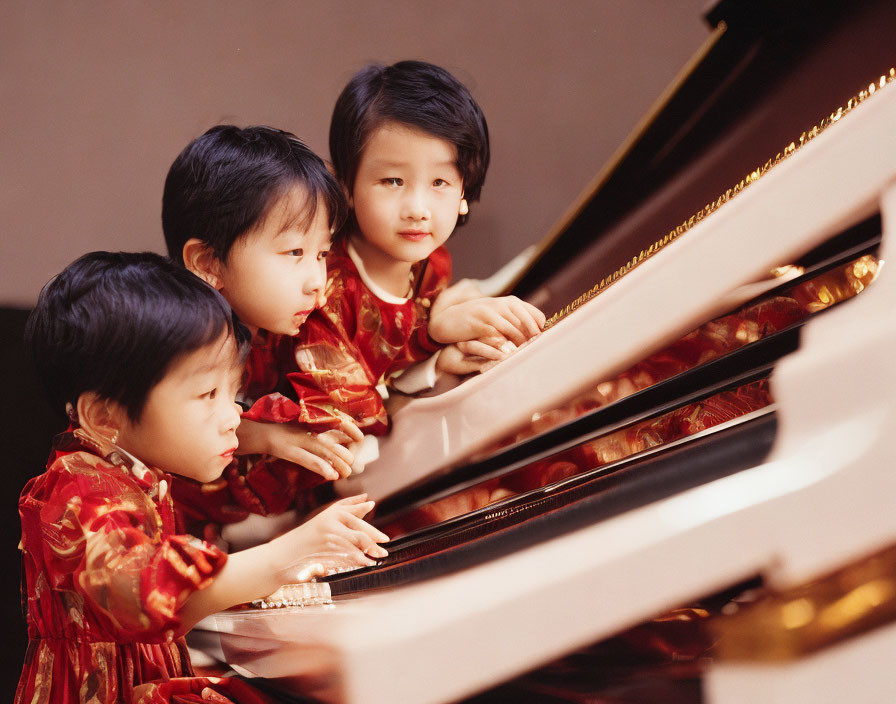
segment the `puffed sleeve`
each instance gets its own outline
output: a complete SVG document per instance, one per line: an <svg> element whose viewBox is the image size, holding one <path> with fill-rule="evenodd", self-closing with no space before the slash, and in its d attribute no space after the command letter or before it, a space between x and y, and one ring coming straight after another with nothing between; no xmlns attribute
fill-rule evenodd
<svg viewBox="0 0 896 704"><path fill-rule="evenodd" d="M52 467L40 511L44 560L53 586L68 585L83 597L85 603L120 641L147 641L166 638L167 632L179 626L178 612L192 593L208 586L226 562L226 555L218 549L190 536L164 534L161 519L153 501L123 469L115 468L106 471L70 455L64 459L65 468Z"/></svg>
<svg viewBox="0 0 896 704"><path fill-rule="evenodd" d="M315 404L347 415L366 433L383 434L388 428L388 421L381 397L376 389L379 380L366 346L360 343L356 316L365 314L366 307L351 287L346 294L318 314L310 317L295 342L295 370L286 376L292 388L301 402Z"/></svg>
<svg viewBox="0 0 896 704"><path fill-rule="evenodd" d="M226 476L231 494L237 504L252 514L264 516L278 515L295 508L302 516L317 507L318 503L314 497L313 490L326 481L319 475L303 467L289 461L266 455L248 455L238 458L239 462L229 467Z"/></svg>
<svg viewBox="0 0 896 704"><path fill-rule="evenodd" d="M203 483L184 477L172 476L171 490L177 516L179 521L178 531L192 534L211 544L220 544L221 539L220 532L221 526L239 522L248 517L250 510L235 497L232 488L234 482L229 476L232 468L228 467L220 478L210 482Z"/></svg>
<svg viewBox="0 0 896 704"><path fill-rule="evenodd" d="M303 516L319 505L313 493L315 488L325 481L322 477L296 464L266 455L253 454L240 456L226 468L221 478L207 484L173 476L172 489L176 510L184 530L214 545L222 540L221 527L240 522L250 515L273 516L295 509Z"/></svg>

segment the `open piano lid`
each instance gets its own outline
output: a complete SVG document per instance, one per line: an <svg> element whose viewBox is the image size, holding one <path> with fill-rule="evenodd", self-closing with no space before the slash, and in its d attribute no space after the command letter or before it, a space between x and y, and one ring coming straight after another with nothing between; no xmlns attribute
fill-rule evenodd
<svg viewBox="0 0 896 704"><path fill-rule="evenodd" d="M535 254L507 291L532 302L549 314L558 311L605 276L614 272L728 188L777 153L836 106L844 105L859 87L893 64L893 43L896 39L896 22L885 2L864 0L854 3L831 3L722 0L705 13L713 33L607 163L537 247Z"/></svg>

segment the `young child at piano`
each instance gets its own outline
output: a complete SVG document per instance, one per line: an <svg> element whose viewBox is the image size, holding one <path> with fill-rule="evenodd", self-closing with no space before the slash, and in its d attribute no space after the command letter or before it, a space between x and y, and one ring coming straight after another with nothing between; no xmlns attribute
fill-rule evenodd
<svg viewBox="0 0 896 704"><path fill-rule="evenodd" d="M295 339L294 368L288 376L299 398L317 399L323 393L336 407L350 415L367 435L382 435L390 425L383 402L387 382L409 393L431 386L438 371L462 374L476 371L488 360L501 359L518 345L539 333L546 319L539 310L515 297L487 298L470 285L449 286L452 260L444 245L457 225L466 221L471 203L479 199L489 160L488 128L483 113L466 87L445 69L420 61L403 61L390 66L371 65L356 73L339 96L332 116L329 141L334 170L348 198L350 210L344 236L335 242L329 258L325 305L311 314Z"/></svg>
<svg viewBox="0 0 896 704"><path fill-rule="evenodd" d="M302 514L319 504L312 494L319 483L348 475L354 458L348 447L363 437L353 421L324 397L289 398L290 385L285 373L292 355L292 339L314 308L322 304L331 236L345 218L346 206L342 190L321 159L291 133L267 127L239 127L225 125L214 127L188 145L172 164L166 180L163 198L163 229L170 258L218 289L253 335L240 401L251 407L239 427L240 455L219 481L203 484L179 480L174 486L174 496L191 529L211 541L222 526L239 522L251 515L279 515L296 508Z"/></svg>
<svg viewBox="0 0 896 704"><path fill-rule="evenodd" d="M204 482L214 481L232 460L241 413L233 400L240 383L248 336L223 298L198 278L158 255L94 252L75 261L44 288L25 332L36 367L54 406L69 413L69 429L56 438L46 471L26 484L19 503L24 587L30 641L15 701L23 703L207 701L259 704L270 701L241 680L194 676L182 635L199 619L227 607L267 595L285 583L309 580L334 564L365 565L386 552L377 544L386 537L361 519L373 506L362 495L335 503L304 524L270 542L228 557L214 546L182 533L176 523L170 488L173 474Z"/></svg>

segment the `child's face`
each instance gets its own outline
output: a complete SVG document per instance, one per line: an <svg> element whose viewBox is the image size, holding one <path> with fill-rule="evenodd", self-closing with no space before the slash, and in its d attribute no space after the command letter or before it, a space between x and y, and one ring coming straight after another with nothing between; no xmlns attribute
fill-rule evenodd
<svg viewBox="0 0 896 704"><path fill-rule="evenodd" d="M456 224L463 195L463 182L456 166L457 153L453 144L418 129L396 123L387 123L372 134L362 154L352 193L352 205L363 239L388 259L410 263L423 260L448 239Z"/></svg>
<svg viewBox="0 0 896 704"><path fill-rule="evenodd" d="M326 255L330 248L331 237L327 210L322 201L318 203L314 219L306 229L301 228L301 215L306 196L303 189L296 187L273 205L262 222L234 244L225 261L219 264L218 288L242 321L251 328L261 328L277 334L295 335L312 310L322 304L326 279Z"/></svg>
<svg viewBox="0 0 896 704"><path fill-rule="evenodd" d="M217 341L176 359L160 382L152 388L139 421L135 423L126 418L122 423L118 444L145 464L202 482L210 481L219 477L232 459L237 446L236 429L240 421L240 407L233 402L240 386L243 366L234 339L229 335L222 335Z"/></svg>

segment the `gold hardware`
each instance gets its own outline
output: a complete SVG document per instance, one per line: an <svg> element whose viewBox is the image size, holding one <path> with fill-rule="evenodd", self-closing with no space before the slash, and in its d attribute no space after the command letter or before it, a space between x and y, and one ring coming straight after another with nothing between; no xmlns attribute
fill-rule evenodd
<svg viewBox="0 0 896 704"><path fill-rule="evenodd" d="M746 605L728 604L721 616L715 617L710 624L716 643L714 655L721 659L744 661L780 661L794 659L896 619L896 545L856 562L813 582L780 592L771 592Z"/></svg>

